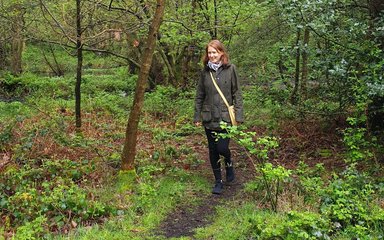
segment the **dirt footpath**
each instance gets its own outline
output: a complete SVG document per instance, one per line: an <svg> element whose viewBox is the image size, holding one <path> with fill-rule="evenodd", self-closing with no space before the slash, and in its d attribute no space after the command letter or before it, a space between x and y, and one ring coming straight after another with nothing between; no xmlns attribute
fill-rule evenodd
<svg viewBox="0 0 384 240"><path fill-rule="evenodd" d="M235 182L229 185L227 184L224 185L223 193L219 195L212 194L204 196L201 196L201 203L196 206L181 206L171 213L168 216L156 232L160 235L167 238L190 237L194 235L195 229L209 225L216 214L216 207L227 200L231 200L239 196L237 195L243 188L244 183L250 180L254 175L254 168L244 154L243 150L238 146L231 142L232 157L234 160L236 178ZM202 157L206 160L202 169L196 172L196 174L200 174L209 179L213 186L214 179L209 162L206 156ZM208 148L204 154L208 155ZM223 172L223 179L225 179L225 172Z"/></svg>

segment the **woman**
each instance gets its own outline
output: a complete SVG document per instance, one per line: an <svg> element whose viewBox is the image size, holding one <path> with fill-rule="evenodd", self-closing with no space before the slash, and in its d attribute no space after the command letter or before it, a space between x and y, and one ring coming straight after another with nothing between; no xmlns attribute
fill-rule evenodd
<svg viewBox="0 0 384 240"><path fill-rule="evenodd" d="M195 108L194 121L196 126L204 126L208 142L210 163L215 177L215 184L211 193L220 194L223 188L223 183L221 173L221 169L220 156L223 156L226 170L226 182L234 182L235 176L231 154L229 147L229 138L224 139L217 137L217 134L226 132L220 126L220 122L224 121L230 124L230 118L227 107L215 87L211 77L211 73L229 104L235 106L236 117L236 121L240 123L243 122L243 104L239 81L235 66L229 62L229 57L223 44L217 40L213 40L207 44L203 60L204 68L198 83L195 101Z"/></svg>

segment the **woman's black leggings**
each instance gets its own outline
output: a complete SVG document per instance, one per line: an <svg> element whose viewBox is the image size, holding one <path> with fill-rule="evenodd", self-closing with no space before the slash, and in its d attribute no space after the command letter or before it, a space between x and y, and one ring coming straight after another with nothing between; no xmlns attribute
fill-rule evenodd
<svg viewBox="0 0 384 240"><path fill-rule="evenodd" d="M224 133L227 131L223 130L212 130L205 128L206 135L208 140L209 156L211 165L213 170L221 169L220 168L220 155L224 157L225 165L226 166L230 166L232 165L231 158L231 153L229 147L230 138L227 138L224 139L217 136L218 133Z"/></svg>

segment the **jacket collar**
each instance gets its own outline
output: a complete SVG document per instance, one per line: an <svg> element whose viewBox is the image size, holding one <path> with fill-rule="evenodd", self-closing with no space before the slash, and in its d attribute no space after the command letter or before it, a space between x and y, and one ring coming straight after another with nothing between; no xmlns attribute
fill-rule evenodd
<svg viewBox="0 0 384 240"><path fill-rule="evenodd" d="M218 70L217 69L217 73L221 72L223 69L226 69L230 67L231 65L229 62L228 64L220 66ZM204 71L214 71L206 65L204 69L206 70Z"/></svg>

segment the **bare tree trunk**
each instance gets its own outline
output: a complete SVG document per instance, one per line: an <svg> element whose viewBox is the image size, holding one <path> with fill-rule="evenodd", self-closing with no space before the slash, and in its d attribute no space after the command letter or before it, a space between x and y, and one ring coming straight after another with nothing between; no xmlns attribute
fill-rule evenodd
<svg viewBox="0 0 384 240"><path fill-rule="evenodd" d="M304 39L303 43L304 47L304 50L302 54L302 75L300 85L300 101L304 101L306 99L307 95L307 91L308 73L308 56L309 46L310 32L308 27L306 27L304 33Z"/></svg>
<svg viewBox="0 0 384 240"><path fill-rule="evenodd" d="M22 71L22 56L23 46L24 42L22 33L24 25L24 13L25 11L20 4L16 4L14 7L13 11L16 11L15 12L12 23L12 27L11 54L11 61L10 59L11 67L11 73L14 75L20 75Z"/></svg>
<svg viewBox="0 0 384 240"><path fill-rule="evenodd" d="M217 35L218 21L217 5L217 0L214 0L214 37L213 35L214 39L217 39Z"/></svg>
<svg viewBox="0 0 384 240"><path fill-rule="evenodd" d="M153 54L155 49L156 43L157 34L163 17L165 5L165 0L157 0L157 5L155 14L149 29L148 35L144 52L142 57L141 66L139 74L139 77L137 81L133 105L132 105L126 130L126 135L123 149L122 158L122 164L121 168L125 171L134 169L134 163L136 152L137 134L140 117L144 100L144 95L148 77L153 58Z"/></svg>
<svg viewBox="0 0 384 240"><path fill-rule="evenodd" d="M76 77L75 94L75 106L76 124L76 128L78 132L79 130L80 132L82 123L81 118L81 90L82 72L83 56L82 47L83 49L82 40L81 18L81 0L76 0L76 32L77 34L76 39L77 61Z"/></svg>
<svg viewBox="0 0 384 240"><path fill-rule="evenodd" d="M300 54L301 56L300 50L300 46L299 46L301 34L301 29L299 28L297 29L296 48L296 69L295 74L294 87L290 97L290 102L295 105L297 103L298 97L298 90L300 78Z"/></svg>
<svg viewBox="0 0 384 240"><path fill-rule="evenodd" d="M162 47L158 47L160 48L158 50L166 66L168 73L168 80L164 83L168 84L169 83L174 84L176 76L175 78L175 74L176 75L173 68L172 67L170 62Z"/></svg>
<svg viewBox="0 0 384 240"><path fill-rule="evenodd" d="M185 56L183 59L182 66L182 81L181 85L182 89L187 89L189 81L190 69L190 63L192 58L193 50L192 48L191 50L191 46L188 46L184 52Z"/></svg>
<svg viewBox="0 0 384 240"><path fill-rule="evenodd" d="M0 40L0 71L5 70L7 65L6 62L6 54L7 56L6 48L6 44L4 43Z"/></svg>

